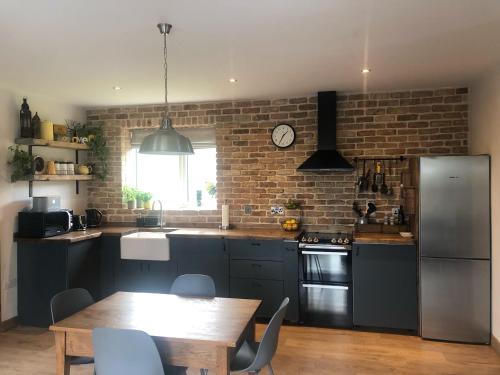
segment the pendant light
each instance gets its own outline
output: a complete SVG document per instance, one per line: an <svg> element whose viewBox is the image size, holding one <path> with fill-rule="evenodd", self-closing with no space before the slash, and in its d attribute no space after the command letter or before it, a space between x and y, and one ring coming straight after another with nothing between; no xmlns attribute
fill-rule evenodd
<svg viewBox="0 0 500 375"><path fill-rule="evenodd" d="M163 41L164 51L164 69L165 91L165 110L163 119L159 129L152 134L145 137L138 152L144 154L169 155L188 155L194 153L192 145L188 138L180 134L172 127L172 123L169 117L169 111L167 81L168 76L167 53L167 36L173 26L164 22L157 25L164 39Z"/></svg>

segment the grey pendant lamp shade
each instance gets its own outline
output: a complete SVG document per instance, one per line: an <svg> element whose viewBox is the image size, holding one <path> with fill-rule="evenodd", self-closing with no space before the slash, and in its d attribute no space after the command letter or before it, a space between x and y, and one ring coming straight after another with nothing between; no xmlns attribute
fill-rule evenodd
<svg viewBox="0 0 500 375"><path fill-rule="evenodd" d="M143 154L175 155L192 154L194 153L192 145L189 139L175 131L171 125L171 120L168 118L164 118L161 127L156 132L145 137L140 147L139 152Z"/></svg>
<svg viewBox="0 0 500 375"><path fill-rule="evenodd" d="M141 145L140 146L139 153L145 154L166 155L188 155L194 153L192 145L188 138L180 134L172 127L171 120L168 116L169 110L167 92L167 75L168 71L167 66L167 53L166 38L172 26L165 23L161 23L157 25L164 38L164 60L165 94L165 113L160 128L152 134L145 137Z"/></svg>

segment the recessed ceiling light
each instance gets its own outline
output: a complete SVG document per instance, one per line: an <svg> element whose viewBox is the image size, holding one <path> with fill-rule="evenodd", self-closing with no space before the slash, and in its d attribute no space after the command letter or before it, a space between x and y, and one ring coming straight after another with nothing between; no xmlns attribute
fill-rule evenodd
<svg viewBox="0 0 500 375"><path fill-rule="evenodd" d="M119 86L113 86L113 90L117 91L121 90L121 87Z"/></svg>
<svg viewBox="0 0 500 375"><path fill-rule="evenodd" d="M229 81L231 83L236 83L237 81L237 79L235 78L230 78Z"/></svg>
<svg viewBox="0 0 500 375"><path fill-rule="evenodd" d="M363 74L367 74L371 72L371 69L367 68L363 68L362 71Z"/></svg>

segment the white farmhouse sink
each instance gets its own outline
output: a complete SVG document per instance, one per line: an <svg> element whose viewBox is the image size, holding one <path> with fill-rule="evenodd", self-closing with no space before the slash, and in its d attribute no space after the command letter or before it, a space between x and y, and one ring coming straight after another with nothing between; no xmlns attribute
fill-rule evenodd
<svg viewBox="0 0 500 375"><path fill-rule="evenodd" d="M167 238L165 233L159 232L139 232L127 235L121 237L121 258L124 259L141 260L164 261L168 261L170 257L169 239Z"/></svg>

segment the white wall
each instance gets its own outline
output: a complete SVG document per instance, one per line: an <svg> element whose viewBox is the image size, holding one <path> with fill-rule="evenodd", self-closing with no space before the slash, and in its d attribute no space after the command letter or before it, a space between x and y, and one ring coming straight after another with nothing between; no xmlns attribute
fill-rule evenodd
<svg viewBox="0 0 500 375"><path fill-rule="evenodd" d="M33 115L37 110L42 120L48 119L54 122L64 124L64 119L71 119L81 121L85 119L84 111L74 106L62 104L40 96L31 96L27 93L16 92L12 90L0 89L0 284L1 306L1 321L17 316L17 268L16 245L13 241L13 234L17 229L17 212L30 205L27 182L10 183L10 173L6 163L9 157L8 147L13 144L15 138L19 136L19 111L23 96L27 96ZM75 195L75 184L70 182L60 183L39 182L34 184L34 195L61 195L62 208L70 208L82 213L86 206L86 190L83 186L79 195ZM74 160L74 152L67 150L54 150L39 148L35 148L34 152L51 160Z"/></svg>
<svg viewBox="0 0 500 375"><path fill-rule="evenodd" d="M491 155L491 195L492 217L492 329L495 337L500 340L500 216L500 65L495 70L486 75L471 86L470 97L470 150L472 154L487 153Z"/></svg>

